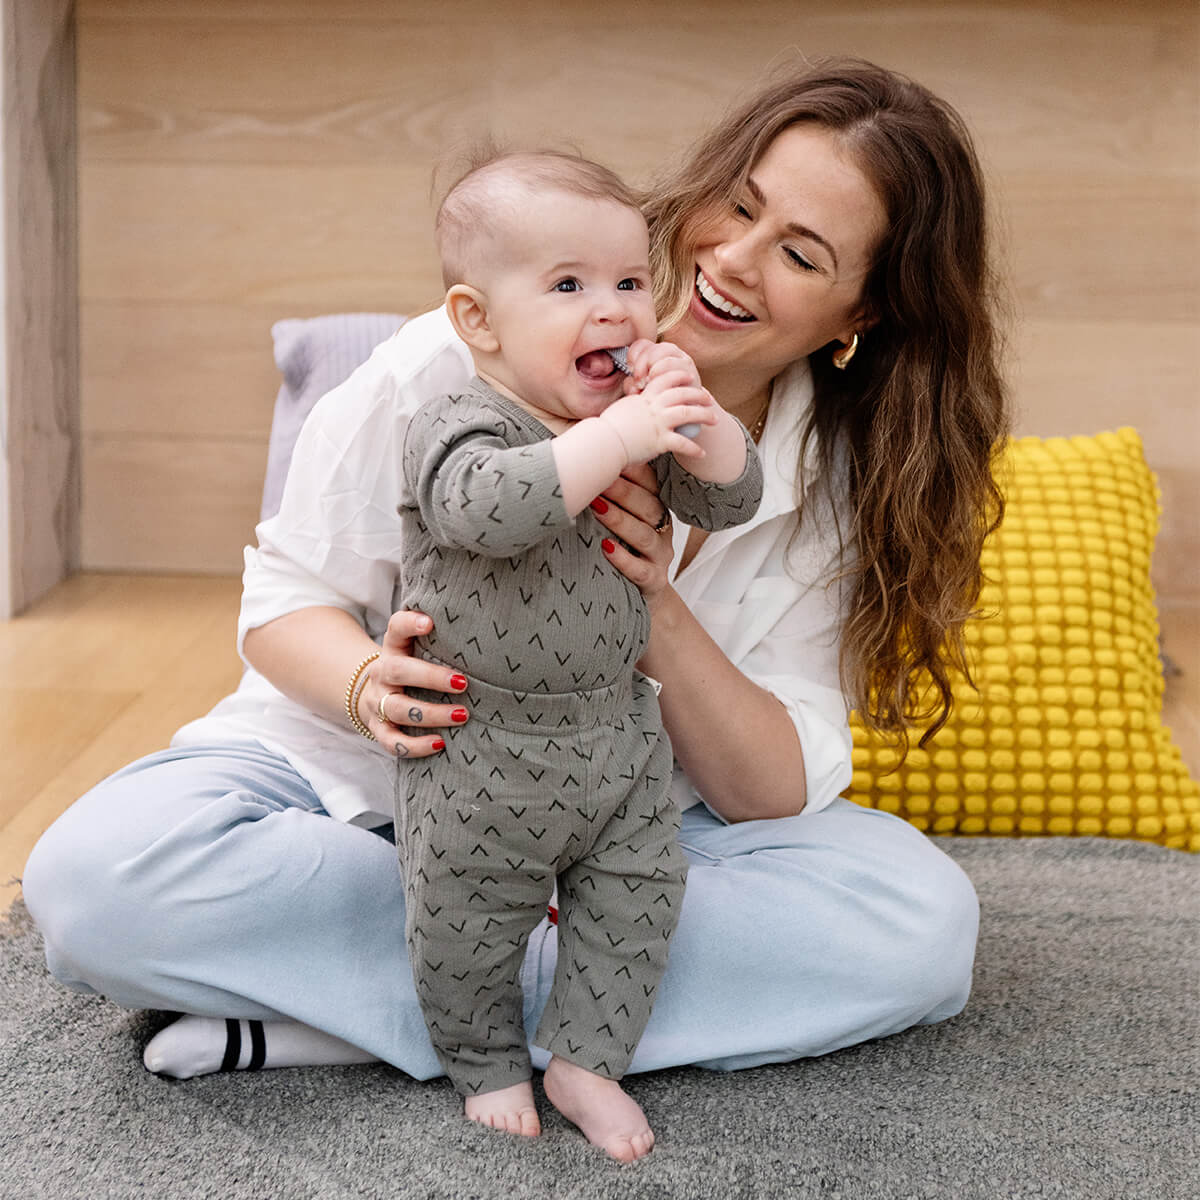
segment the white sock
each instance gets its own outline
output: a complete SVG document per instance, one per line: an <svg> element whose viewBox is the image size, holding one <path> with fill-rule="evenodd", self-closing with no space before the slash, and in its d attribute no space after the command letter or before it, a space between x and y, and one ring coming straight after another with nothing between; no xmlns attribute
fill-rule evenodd
<svg viewBox="0 0 1200 1200"><path fill-rule="evenodd" d="M158 1033L146 1046L143 1057L146 1070L182 1080L218 1071L303 1066L352 1065L379 1061L374 1055L333 1036L297 1022L283 1021L236 1021L191 1015L185 1015Z"/></svg>

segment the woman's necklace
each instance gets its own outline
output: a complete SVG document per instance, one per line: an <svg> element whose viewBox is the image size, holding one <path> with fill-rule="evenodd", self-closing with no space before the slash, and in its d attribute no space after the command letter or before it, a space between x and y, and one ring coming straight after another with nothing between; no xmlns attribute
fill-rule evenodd
<svg viewBox="0 0 1200 1200"><path fill-rule="evenodd" d="M748 430L753 441L757 444L763 434L769 410L770 398L769 393L758 414Z"/></svg>

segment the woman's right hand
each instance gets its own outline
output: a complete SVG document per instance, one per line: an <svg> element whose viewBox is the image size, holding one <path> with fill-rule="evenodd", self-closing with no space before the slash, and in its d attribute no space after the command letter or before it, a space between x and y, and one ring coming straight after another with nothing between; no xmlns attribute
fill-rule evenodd
<svg viewBox="0 0 1200 1200"><path fill-rule="evenodd" d="M402 610L392 614L377 659L368 668L369 677L358 698L358 715L383 746L402 757L427 757L444 749L445 742L435 731L459 726L469 718L468 710L461 704L436 704L409 696L408 688L451 694L464 692L469 684L466 677L448 668L428 662L413 654L414 639L428 634L433 628L432 620L421 612ZM430 734L414 736L406 730L411 726L431 729Z"/></svg>

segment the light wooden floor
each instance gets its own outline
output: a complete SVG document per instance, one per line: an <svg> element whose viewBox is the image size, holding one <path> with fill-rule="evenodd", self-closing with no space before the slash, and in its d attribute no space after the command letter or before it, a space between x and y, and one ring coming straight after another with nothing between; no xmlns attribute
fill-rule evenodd
<svg viewBox="0 0 1200 1200"><path fill-rule="evenodd" d="M41 832L82 792L132 759L165 746L175 728L203 712L238 684L242 668L234 649L240 582L236 577L187 577L79 574L58 587L30 611L0 626L0 741L5 765L0 780L0 909L8 909L28 854Z"/></svg>
<svg viewBox="0 0 1200 1200"><path fill-rule="evenodd" d="M0 625L0 740L5 767L0 782L0 910L16 897L24 864L37 837L74 799L94 783L136 757L163 747L176 727L202 713L237 684L242 667L233 650L240 581L232 578L84 574L65 582L26 615ZM1161 614L1165 649L1184 672L1168 680L1166 716L1192 772L1200 776L1200 613L1179 611Z"/></svg>

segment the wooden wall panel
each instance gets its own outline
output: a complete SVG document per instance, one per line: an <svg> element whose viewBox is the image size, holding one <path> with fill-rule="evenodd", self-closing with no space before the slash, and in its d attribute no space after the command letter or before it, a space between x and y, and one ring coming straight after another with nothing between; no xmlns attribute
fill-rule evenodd
<svg viewBox="0 0 1200 1200"><path fill-rule="evenodd" d="M275 379L268 332L273 319L345 308L423 308L440 290L429 237L431 171L458 145L485 132L526 142L569 141L643 182L768 69L810 54L854 52L911 73L956 104L974 130L997 200L996 242L1014 308L1010 370L1023 433L1091 432L1127 422L1140 428L1163 481L1166 515L1155 575L1167 603L1200 600L1200 473L1194 465L1200 403L1195 346L1200 339L1200 6L1189 0L1134 6L1115 0L988 0L846 5L776 0L735 7L712 0L616 0L601 7L578 0L466 0L439 8L409 0L83 0L79 3L84 456L84 562L92 566L156 565L205 570L238 569L241 543L250 537ZM169 482L191 515L166 533L147 519L130 520L115 472ZM173 439L197 448L232 490L217 507L185 490L206 485L201 471L178 472Z"/></svg>
<svg viewBox="0 0 1200 1200"><path fill-rule="evenodd" d="M266 461L264 447L253 441L132 436L114 437L90 435L83 445L83 470L86 483L82 537L98 564L119 564L121 569L139 571L186 571L209 568L224 574L240 570L242 545L251 538L258 511Z"/></svg>
<svg viewBox="0 0 1200 1200"><path fill-rule="evenodd" d="M69 0L6 0L0 20L3 53L0 145L2 189L0 273L0 619L20 612L72 571L79 561L79 460L75 70L75 29Z"/></svg>
<svg viewBox="0 0 1200 1200"><path fill-rule="evenodd" d="M274 397L281 381L271 353L271 324L281 316L280 305L197 304L110 300L83 304L81 357L87 386L83 394L82 420L91 435L190 437L261 441L268 436ZM288 310L289 316L315 316L321 308L311 305Z"/></svg>
<svg viewBox="0 0 1200 1200"><path fill-rule="evenodd" d="M383 306L400 299L409 304L435 299L441 292L431 233L432 213L421 197L428 189L428 171L396 166L345 165L335 171L321 167L187 164L178 167L132 163L85 165L82 171L81 298L84 302L145 301L173 304L272 304L285 316L289 308L317 296L333 309L352 305Z"/></svg>

